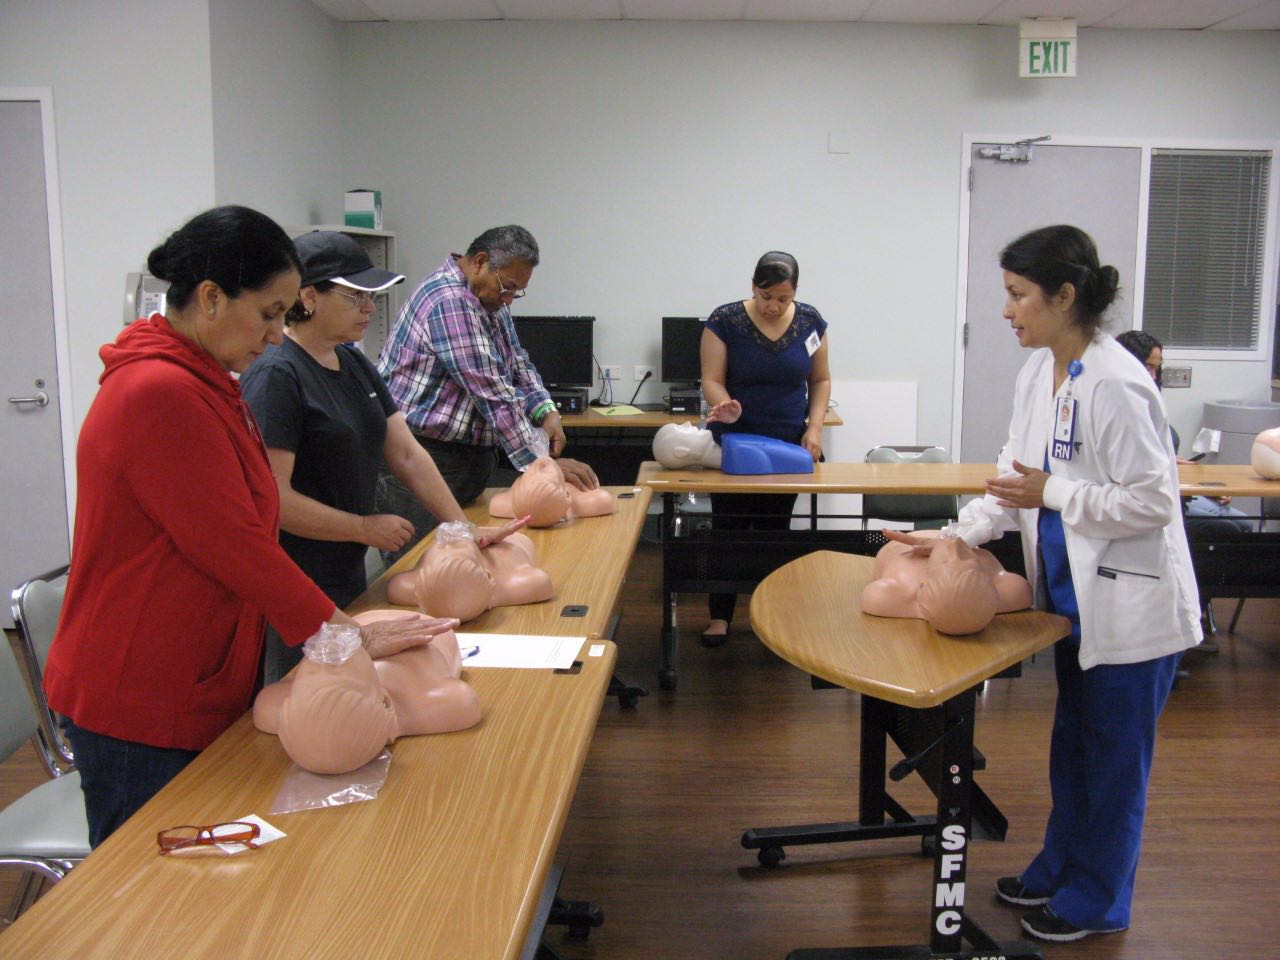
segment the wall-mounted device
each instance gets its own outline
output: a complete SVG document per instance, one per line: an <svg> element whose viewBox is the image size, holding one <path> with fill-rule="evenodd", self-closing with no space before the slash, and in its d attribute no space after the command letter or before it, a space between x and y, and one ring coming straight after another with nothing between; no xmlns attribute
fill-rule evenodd
<svg viewBox="0 0 1280 960"><path fill-rule="evenodd" d="M170 284L144 272L130 272L126 276L123 316L123 324L127 326L142 317L148 317L155 313L164 313L166 306L166 297Z"/></svg>

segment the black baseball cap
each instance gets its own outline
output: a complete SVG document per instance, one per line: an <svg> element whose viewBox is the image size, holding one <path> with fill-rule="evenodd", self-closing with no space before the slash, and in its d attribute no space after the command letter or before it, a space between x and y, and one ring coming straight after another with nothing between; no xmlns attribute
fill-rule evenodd
<svg viewBox="0 0 1280 960"><path fill-rule="evenodd" d="M329 281L352 288L373 292L379 292L405 280L405 276L383 269L375 268L368 254L354 238L341 232L315 230L295 238L294 243L302 269L301 287L311 286L323 281Z"/></svg>

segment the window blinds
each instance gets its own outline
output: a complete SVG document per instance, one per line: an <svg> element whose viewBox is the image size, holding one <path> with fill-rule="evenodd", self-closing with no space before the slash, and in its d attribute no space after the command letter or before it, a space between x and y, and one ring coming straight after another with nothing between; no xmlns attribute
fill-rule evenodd
<svg viewBox="0 0 1280 960"><path fill-rule="evenodd" d="M1142 327L1168 347L1247 351L1258 345L1268 186L1271 160L1270 151L1172 150L1153 150L1151 161L1145 286Z"/></svg>

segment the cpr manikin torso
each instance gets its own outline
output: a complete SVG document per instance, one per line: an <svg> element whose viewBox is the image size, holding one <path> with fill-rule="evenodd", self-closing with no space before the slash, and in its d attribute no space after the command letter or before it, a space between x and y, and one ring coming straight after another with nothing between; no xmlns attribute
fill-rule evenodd
<svg viewBox="0 0 1280 960"><path fill-rule="evenodd" d="M444 523L437 528L434 542L424 553L416 569L390 578L387 588L388 601L403 606L414 606L429 616L451 617L466 622L494 607L538 602L552 598L553 589L549 574L534 565L536 555L532 540L520 533L509 534L504 540L480 549L472 538L468 524Z"/></svg>
<svg viewBox="0 0 1280 960"><path fill-rule="evenodd" d="M515 480L510 489L496 494L489 503L490 515L497 518L530 517L529 527L548 527L567 519L611 515L615 508L615 496L605 489L581 490L568 483L559 465L551 457L539 457Z"/></svg>
<svg viewBox="0 0 1280 960"><path fill-rule="evenodd" d="M318 774L337 774L357 769L377 756L387 744L402 736L449 732L469 728L481 720L480 702L473 688L460 679L461 663L456 636L451 630L435 636L427 646L415 647L375 661L362 649L358 632L350 628L326 627L305 644L306 655L292 675L261 690L254 703L253 722L259 730L278 735L287 755L302 768ZM357 618L367 623L374 619L405 616L401 611L375 611Z"/></svg>
<svg viewBox="0 0 1280 960"><path fill-rule="evenodd" d="M875 616L923 618L939 632L960 635L978 632L986 627L996 614L1025 609L1032 604L1032 592L1027 579L1003 570L994 556L985 550L971 548L961 539L940 539L928 557L912 556L912 546L891 540L877 553L873 568L873 580L863 590L860 609Z"/></svg>
<svg viewBox="0 0 1280 960"><path fill-rule="evenodd" d="M743 433L724 433L718 445L712 432L687 423L666 424L657 431L653 443L654 457L667 469L684 469L700 467L721 469L725 474L746 475L761 475L787 473L813 473L812 455L802 447L775 438Z"/></svg>
<svg viewBox="0 0 1280 960"><path fill-rule="evenodd" d="M1251 464L1254 470L1265 479L1280 479L1280 427L1263 430L1256 437L1251 450Z"/></svg>

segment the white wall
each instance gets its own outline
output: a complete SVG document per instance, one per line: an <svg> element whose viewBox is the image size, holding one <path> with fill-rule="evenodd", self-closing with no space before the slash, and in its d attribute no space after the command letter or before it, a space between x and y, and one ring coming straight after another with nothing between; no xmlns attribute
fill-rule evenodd
<svg viewBox="0 0 1280 960"><path fill-rule="evenodd" d="M1072 80L1018 80L1014 29L841 24L488 22L444 24L351 24L341 30L350 143L342 170L347 181L382 188L387 226L399 233L400 268L414 282L489 225L519 221L535 232L544 253L523 312L595 314L600 362L657 364L658 318L665 314L705 314L721 302L747 295L750 271L760 253L773 246L792 251L802 264L801 295L828 317L834 376L854 380L919 380L917 440L947 444L950 432L961 140L966 132L1003 130L1099 137L1280 138L1280 35L1082 30L1079 78ZM1263 394L1269 374L1258 364L1196 373L1203 398ZM854 152L829 155L828 132L848 131ZM647 386L640 400L655 399L659 388Z"/></svg>
<svg viewBox="0 0 1280 960"><path fill-rule="evenodd" d="M339 26L308 0L209 0L216 202L242 204L261 210L286 225L341 222L343 186L340 176L346 118L342 109L342 73L338 39Z"/></svg>
<svg viewBox="0 0 1280 960"><path fill-rule="evenodd" d="M120 330L126 272L141 269L147 253L184 219L211 204L214 194L208 13L206 0L118 0L109 4L88 0L6 0L0 6L0 86L52 87L62 212L74 422L80 424L94 395L101 366L96 350ZM7 325L30 322L1 311ZM5 329L11 337L21 330Z"/></svg>

